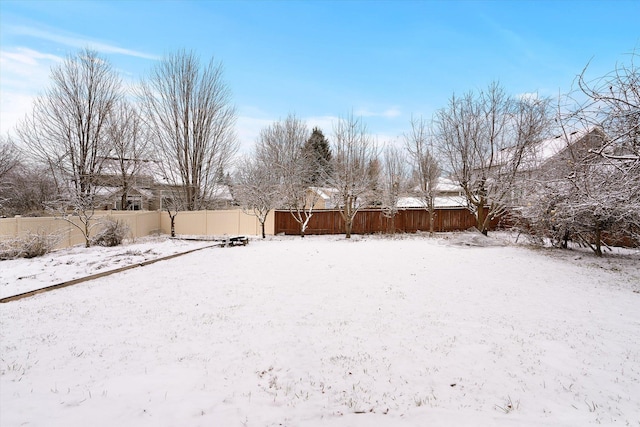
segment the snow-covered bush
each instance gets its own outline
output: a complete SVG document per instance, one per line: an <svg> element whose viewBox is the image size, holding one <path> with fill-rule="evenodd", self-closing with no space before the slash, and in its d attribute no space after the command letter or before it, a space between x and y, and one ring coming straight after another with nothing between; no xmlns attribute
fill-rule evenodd
<svg viewBox="0 0 640 427"><path fill-rule="evenodd" d="M31 258L44 255L52 251L60 241L60 237L54 234L39 232L37 233L30 233L24 236L0 242L0 260L4 260L18 258Z"/></svg>
<svg viewBox="0 0 640 427"><path fill-rule="evenodd" d="M122 221L109 217L108 217L103 220L103 227L93 240L93 244L101 246L111 247L120 245L129 232L130 230L129 226Z"/></svg>

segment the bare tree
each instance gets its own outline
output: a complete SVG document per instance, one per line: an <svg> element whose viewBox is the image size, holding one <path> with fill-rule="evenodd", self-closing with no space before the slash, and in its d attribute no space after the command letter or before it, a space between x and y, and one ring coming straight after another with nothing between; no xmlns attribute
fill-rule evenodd
<svg viewBox="0 0 640 427"><path fill-rule="evenodd" d="M57 198L57 189L47 170L32 164L26 162L22 162L5 175L0 184L0 216L12 216L16 215L31 216L38 216L42 215L48 203Z"/></svg>
<svg viewBox="0 0 640 427"><path fill-rule="evenodd" d="M313 183L313 178L317 168L311 151L305 149L305 144L309 137L309 133L305 123L293 115L289 115L285 120L276 122L261 131L256 148L256 159L264 165L271 165L278 178L282 203L290 212L293 217L300 225L300 233L303 238L319 196L316 192L312 191L310 187Z"/></svg>
<svg viewBox="0 0 640 427"><path fill-rule="evenodd" d="M244 212L256 216L261 226L262 239L266 237L265 228L265 223L268 215L277 205L281 199L279 181L276 172L272 166L262 161L257 157L252 158L244 158L238 166L233 186L235 198L239 203Z"/></svg>
<svg viewBox="0 0 640 427"><path fill-rule="evenodd" d="M111 153L112 147L107 137L108 125L115 104L121 95L121 82L109 62L94 51L85 49L73 56L68 56L62 64L53 68L51 74L52 86L34 102L33 112L18 125L17 134L33 158L46 166L59 187L63 197L55 206L58 213L82 232L85 238L86 247L90 245L90 236L95 205L96 179L100 174L104 160ZM68 214L67 205L71 207L79 222L73 220Z"/></svg>
<svg viewBox="0 0 640 427"><path fill-rule="evenodd" d="M228 166L237 148L234 127L236 116L235 109L231 104L231 93L223 78L223 66L212 59L206 66L202 66L198 57L192 52L180 51L165 57L142 83L139 95L145 118L150 128L156 151L168 184L181 189L186 210L198 210L206 207L219 176Z"/></svg>
<svg viewBox="0 0 640 427"><path fill-rule="evenodd" d="M437 112L436 117L437 136L451 176L464 190L469 207L476 216L478 230L486 235L491 220L502 215L508 206L513 203L514 190L518 184L518 172L528 152L528 148L538 143L546 137L549 127L549 99L523 98L518 100L508 96L497 83L492 83L488 89L477 94L471 92L461 98L451 97L448 107Z"/></svg>
<svg viewBox="0 0 640 427"><path fill-rule="evenodd" d="M176 217L180 211L185 211L185 201L183 198L185 194L180 187L175 187L167 186L160 190L160 211L164 211L168 214L170 222L170 237L176 237Z"/></svg>
<svg viewBox="0 0 640 427"><path fill-rule="evenodd" d="M576 121L580 123L585 127L599 126L604 132L605 136L600 147L593 151L599 155L615 161L617 166L622 169L633 169L640 160L640 68L636 63L640 58L640 52L634 51L629 56L629 63L619 63L613 71L603 76L590 81L586 78L587 67L583 70L578 79L578 86L581 94L585 95L587 99L578 109L565 118L565 122Z"/></svg>
<svg viewBox="0 0 640 427"><path fill-rule="evenodd" d="M560 111L559 118L563 133L561 137L568 144L552 167L544 168L537 178L538 191L532 192L522 212L529 229L541 237L550 237L553 244L566 248L570 239L592 249L600 257L607 242L613 243L622 242L637 244L640 240L640 74L634 62L638 56L634 51L629 64L619 64L612 72L593 80L586 80L586 67L578 78L578 93L567 96L576 106L568 111Z"/></svg>
<svg viewBox="0 0 640 427"><path fill-rule="evenodd" d="M9 200L9 190L12 185L10 178L11 173L20 166L20 155L15 145L8 137L2 136L0 140L0 213L4 212L6 204Z"/></svg>
<svg viewBox="0 0 640 427"><path fill-rule="evenodd" d="M432 132L428 124L422 117L418 118L411 118L411 130L404 135L405 146L409 154L412 168L412 174L417 184L416 192L420 198L424 203L429 215L429 227L430 235L434 234L435 206L435 201L438 182L441 172L440 166L433 143L433 137Z"/></svg>
<svg viewBox="0 0 640 427"><path fill-rule="evenodd" d="M15 168L20 164L20 153L19 151L13 142L9 137L2 136L0 139L0 184L6 175L7 175Z"/></svg>
<svg viewBox="0 0 640 427"><path fill-rule="evenodd" d="M10 190L14 183L12 182L12 172L16 170L20 165L20 158L19 153L14 143L8 137L2 136L0 140L0 214L4 215L7 205L10 200L9 196Z"/></svg>
<svg viewBox="0 0 640 427"><path fill-rule="evenodd" d="M395 233L395 217L398 212L398 202L402 193L405 189L407 182L407 176L406 159L404 158L403 151L392 145L387 145L384 150L383 160L382 197L382 210L383 214L388 220L390 225L389 230L392 234Z"/></svg>
<svg viewBox="0 0 640 427"><path fill-rule="evenodd" d="M591 235L590 245L597 255L603 254L600 247L603 233L608 233L613 237L619 236L629 239L637 244L640 240L640 69L637 64L640 54L634 50L629 56L628 63L618 63L613 71L590 82L586 77L586 67L578 78L578 85L581 92L587 99L576 111L571 113L565 123L577 122L584 127L602 129L601 145L590 151L599 157L600 161L588 163L582 179L587 185L580 185L575 181L580 174L571 177L574 186L581 189L580 206L592 205L582 209L582 222Z"/></svg>
<svg viewBox="0 0 640 427"><path fill-rule="evenodd" d="M120 209L127 209L129 192L136 187L137 181L144 170L144 166L150 162L149 140L147 130L144 125L137 110L127 101L121 100L115 109L109 128L109 136L113 145L113 152L106 165L120 190Z"/></svg>
<svg viewBox="0 0 640 427"><path fill-rule="evenodd" d="M339 120L334 126L334 136L332 174L328 181L330 186L336 189L340 201L338 208L345 223L346 238L350 238L354 219L358 211L369 204L375 197L376 176L372 172L371 165L378 159L378 149L377 144L367 132L366 127L360 118L355 118L352 114Z"/></svg>

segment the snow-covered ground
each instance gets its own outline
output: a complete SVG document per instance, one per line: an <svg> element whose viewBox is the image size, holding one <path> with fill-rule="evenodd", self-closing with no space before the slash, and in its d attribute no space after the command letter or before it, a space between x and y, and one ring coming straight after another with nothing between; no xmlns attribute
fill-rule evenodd
<svg viewBox="0 0 640 427"><path fill-rule="evenodd" d="M0 298L11 296L71 280L97 274L103 272L160 258L216 244L212 241L198 241L182 239L169 239L165 237L148 237L128 242L124 245L115 247L105 247L95 246L88 249L81 245L63 250L56 251L41 257L29 259L19 259L0 261Z"/></svg>
<svg viewBox="0 0 640 427"><path fill-rule="evenodd" d="M584 251L532 250L474 234L464 233L435 237L409 236L393 239L377 237L277 237L236 248L210 248L88 282L0 305L0 426L425 426L476 425L575 426L590 424L640 425L640 251L633 250L599 259ZM0 261L0 287L4 295L59 282L80 275L140 261L140 254L160 256L207 243L154 239L116 248L73 248L31 260Z"/></svg>

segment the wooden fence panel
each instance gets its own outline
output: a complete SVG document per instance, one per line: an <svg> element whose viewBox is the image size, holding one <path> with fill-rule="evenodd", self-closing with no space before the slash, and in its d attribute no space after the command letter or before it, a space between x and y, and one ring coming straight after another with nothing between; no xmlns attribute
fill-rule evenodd
<svg viewBox="0 0 640 427"><path fill-rule="evenodd" d="M352 234L362 234L385 233L391 232L394 226L396 232L414 233L418 231L429 231L429 216L427 211L423 209L401 209L393 219L385 217L381 210L374 209L360 210L354 218L352 230ZM464 208L454 209L436 209L434 225L434 231L441 232L465 230L475 226L475 217L470 211ZM310 220L305 234L313 235L322 234L341 234L345 233L344 222L338 210L320 210L314 212ZM275 211L274 230L275 234L300 235L300 226L288 211Z"/></svg>

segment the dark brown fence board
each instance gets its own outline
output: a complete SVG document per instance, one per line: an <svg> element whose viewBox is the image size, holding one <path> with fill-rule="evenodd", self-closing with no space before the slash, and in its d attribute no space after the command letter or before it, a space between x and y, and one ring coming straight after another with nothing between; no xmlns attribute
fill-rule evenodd
<svg viewBox="0 0 640 427"><path fill-rule="evenodd" d="M382 211L377 209L366 209L358 212L353 221L352 234L362 234L385 233L390 232L394 223L396 232L414 233L418 231L429 231L429 213L423 209L401 209L393 219L385 217ZM475 216L466 208L453 208L451 209L436 209L434 224L434 231L438 232L457 231L468 229L476 225ZM344 222L338 210L319 210L314 212L310 220L305 234L313 235L322 234L344 234ZM288 211L275 211L275 234L300 235L300 226ZM498 221L493 221L491 226L495 227Z"/></svg>

